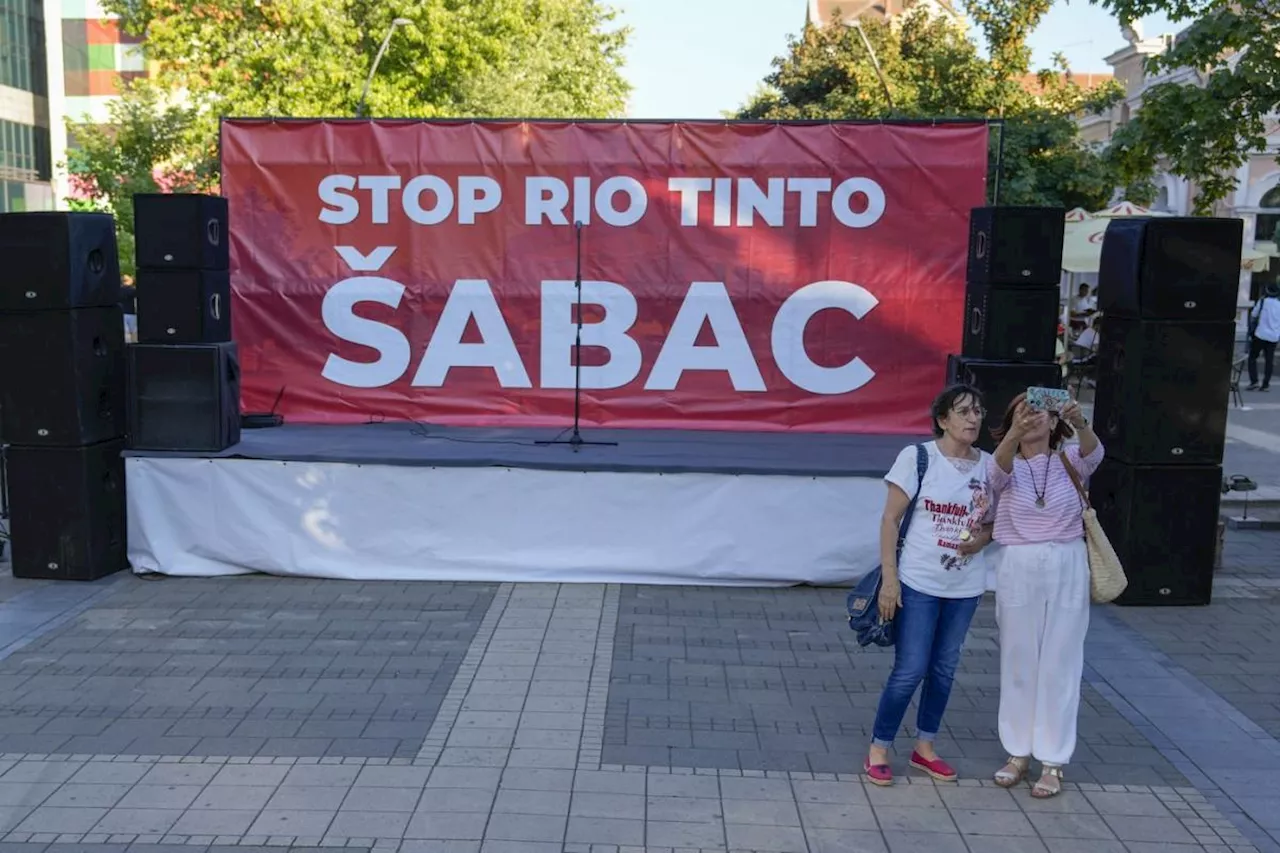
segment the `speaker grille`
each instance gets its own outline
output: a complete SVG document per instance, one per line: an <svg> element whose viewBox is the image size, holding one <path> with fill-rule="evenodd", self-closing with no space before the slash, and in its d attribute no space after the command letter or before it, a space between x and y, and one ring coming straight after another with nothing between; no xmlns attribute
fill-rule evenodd
<svg viewBox="0 0 1280 853"><path fill-rule="evenodd" d="M239 377L235 343L200 345L135 345L130 347L130 445L131 449L182 451L220 451L239 441Z"/></svg>
<svg viewBox="0 0 1280 853"><path fill-rule="evenodd" d="M1171 466L1131 465L1108 457L1091 479L1090 498L1101 524L1124 566L1129 584L1117 604L1165 606L1210 604L1223 469L1213 465Z"/></svg>
<svg viewBox="0 0 1280 853"><path fill-rule="evenodd" d="M1134 464L1216 464L1221 461L1224 448L1235 328L1234 323L1204 323L1107 318L1099 325L1099 351L1095 413L1096 429L1112 457Z"/></svg>

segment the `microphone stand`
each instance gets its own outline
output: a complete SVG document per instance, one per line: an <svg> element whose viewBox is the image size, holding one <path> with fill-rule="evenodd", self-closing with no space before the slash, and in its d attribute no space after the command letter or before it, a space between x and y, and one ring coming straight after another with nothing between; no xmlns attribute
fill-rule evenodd
<svg viewBox="0 0 1280 853"><path fill-rule="evenodd" d="M575 369L574 408L574 418L571 435L566 439L559 438L535 441L536 445L568 444L576 454L583 445L606 446L617 446L617 442L609 441L587 440L582 438L580 430L581 366L581 338L583 321L582 312L582 275L581 270L582 232L583 224L575 221L576 245L576 266L575 277L577 318L574 349Z"/></svg>

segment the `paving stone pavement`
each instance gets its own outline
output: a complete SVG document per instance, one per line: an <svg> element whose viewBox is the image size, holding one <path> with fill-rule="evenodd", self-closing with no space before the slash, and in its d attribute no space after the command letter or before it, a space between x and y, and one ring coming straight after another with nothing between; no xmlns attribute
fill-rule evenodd
<svg viewBox="0 0 1280 853"><path fill-rule="evenodd" d="M1161 694L1186 702L1238 770L1242 737L1264 753L1275 739L1247 716L1266 707L1230 705L1244 691L1217 694L1205 686L1215 657L1266 680L1276 647L1257 649L1274 631L1275 534L1230 533L1220 601L1206 610L1147 611L1098 608L1082 712L1082 749L1063 797L1042 802L985 781L1001 755L993 728L997 681L995 636L988 603L975 623L941 745L967 775L951 786L912 776L887 790L865 784L857 770L888 655L858 649L842 619L842 590L752 590L586 585L370 584L254 578L145 581L130 577L71 587L0 580L0 624L22 628L0 655L0 853L152 853L355 849L372 853L669 853L699 851L1122 851L1270 851L1266 813L1280 814L1280 800L1221 769L1181 717L1162 716ZM1178 624L1195 626L1205 664L1194 672L1182 663ZM1213 628L1214 615L1240 626Z"/></svg>
<svg viewBox="0 0 1280 853"><path fill-rule="evenodd" d="M1173 609L1118 609L1115 614L1138 631L1174 663L1223 697L1274 738L1280 738L1280 573L1274 566L1280 559L1280 536L1273 532L1230 531L1224 551L1224 560L1231 566L1230 575L1217 580L1213 604L1205 608Z"/></svg>
<svg viewBox="0 0 1280 853"><path fill-rule="evenodd" d="M621 764L852 773L857 770L870 739L876 703L893 661L892 650L858 647L844 617L844 590L733 590L680 587L629 587L623 590L606 720L604 761ZM937 747L965 776L980 777L993 772L1004 760L996 729L1000 673L993 601L989 595L975 617ZM1188 780L1088 684L1081 710L1081 744L1072 766L1072 778L1080 781L1163 786L1185 785ZM914 703L906 718L901 744L907 750L914 732Z"/></svg>
<svg viewBox="0 0 1280 853"><path fill-rule="evenodd" d="M491 584L374 585L256 578L204 581L115 579L106 597L92 601L67 624L20 647L0 661L0 752L196 756L316 756L415 757L497 586ZM0 606L0 620L26 598L65 600L69 591L87 592L90 586L40 586ZM30 608L46 621L48 609Z"/></svg>

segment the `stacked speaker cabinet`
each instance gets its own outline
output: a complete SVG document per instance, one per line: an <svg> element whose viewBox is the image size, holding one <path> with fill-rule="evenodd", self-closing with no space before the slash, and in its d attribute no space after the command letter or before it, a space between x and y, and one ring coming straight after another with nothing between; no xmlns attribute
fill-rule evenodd
<svg viewBox="0 0 1280 853"><path fill-rule="evenodd" d="M1103 242L1098 287L1100 311L1098 373L1093 425L1106 449L1106 459L1090 483L1091 502L1127 573L1130 585L1117 602L1124 605L1202 605L1210 603L1235 331L1235 313L1243 224L1239 219L1152 217L1114 220L1108 227Z"/></svg>
<svg viewBox="0 0 1280 853"><path fill-rule="evenodd" d="M134 196L137 272L138 342L128 348L128 413L130 448L141 450L219 452L240 441L239 361L231 330L228 230L228 204L224 197L196 194L140 194Z"/></svg>
<svg viewBox="0 0 1280 853"><path fill-rule="evenodd" d="M990 430L999 425L1011 400L1029 386L1061 387L1061 367L1055 362L1055 344L1059 314L1061 263L1065 222L1065 208L1011 207L977 207L971 213L962 353L948 358L948 381L973 385L983 392L988 413L978 445L990 451L995 447Z"/></svg>
<svg viewBox="0 0 1280 853"><path fill-rule="evenodd" d="M6 265L0 276L0 442L5 452L13 575L24 578L92 581L127 567L123 448L126 440L124 315L119 304L121 285L114 219L110 214L42 212L0 214L0 254Z"/></svg>

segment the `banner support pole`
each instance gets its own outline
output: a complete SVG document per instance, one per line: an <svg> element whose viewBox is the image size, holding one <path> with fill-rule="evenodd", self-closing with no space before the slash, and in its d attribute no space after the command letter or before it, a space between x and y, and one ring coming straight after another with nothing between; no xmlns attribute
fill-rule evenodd
<svg viewBox="0 0 1280 853"><path fill-rule="evenodd" d="M998 206L1000 199L1000 192L1002 179L1003 165L1003 158L1005 137L1004 130L1004 120L993 123L999 128L999 135L995 167L994 185L993 190L992 206Z"/></svg>

